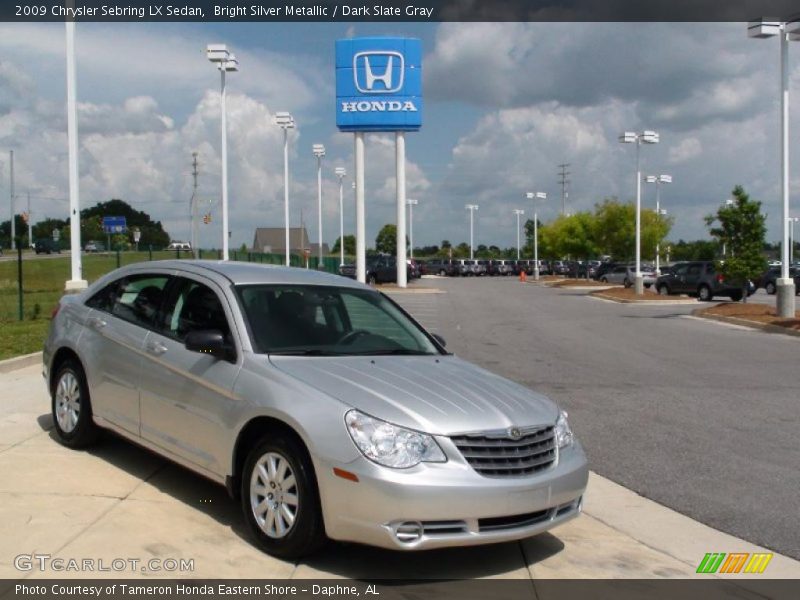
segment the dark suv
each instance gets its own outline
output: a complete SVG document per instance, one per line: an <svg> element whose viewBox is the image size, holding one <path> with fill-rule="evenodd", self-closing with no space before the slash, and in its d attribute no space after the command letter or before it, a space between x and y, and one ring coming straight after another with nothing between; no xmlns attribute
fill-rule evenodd
<svg viewBox="0 0 800 600"><path fill-rule="evenodd" d="M453 259L432 259L427 262L426 267L426 274L436 274L442 276L449 276L458 275L458 267L456 263Z"/></svg>
<svg viewBox="0 0 800 600"><path fill-rule="evenodd" d="M698 297L701 301L710 301L716 296L726 296L735 301L742 300L742 287L738 282L726 281L722 274L716 272L715 264L710 261L694 261L674 265L671 271L657 278L656 283L656 289L660 295L685 294ZM748 295L754 291L751 282L748 287Z"/></svg>
<svg viewBox="0 0 800 600"><path fill-rule="evenodd" d="M777 279L781 277L781 266L771 267L760 277L756 287L763 287L768 294L772 295L776 294L777 288ZM790 267L789 273L790 277L794 279L796 291L796 295L800 295L800 268L794 267Z"/></svg>
<svg viewBox="0 0 800 600"><path fill-rule="evenodd" d="M37 240L36 241L34 247L36 254L44 253L48 254L55 253L61 254L61 251L59 243L49 238L42 238Z"/></svg>

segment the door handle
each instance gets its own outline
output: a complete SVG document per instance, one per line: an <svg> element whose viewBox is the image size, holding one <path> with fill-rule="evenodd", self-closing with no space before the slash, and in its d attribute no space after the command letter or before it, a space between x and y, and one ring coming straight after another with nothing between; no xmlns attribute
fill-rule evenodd
<svg viewBox="0 0 800 600"><path fill-rule="evenodd" d="M157 355L161 355L167 352L168 348L164 345L159 342L151 342L147 344L146 349L151 353Z"/></svg>
<svg viewBox="0 0 800 600"><path fill-rule="evenodd" d="M106 321L100 318L96 317L91 317L87 319L87 325L93 328L98 330L103 328L107 325Z"/></svg>

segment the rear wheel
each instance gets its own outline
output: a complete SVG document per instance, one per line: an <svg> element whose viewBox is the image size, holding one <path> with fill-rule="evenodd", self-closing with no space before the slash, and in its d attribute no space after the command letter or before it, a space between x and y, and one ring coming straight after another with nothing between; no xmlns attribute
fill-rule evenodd
<svg viewBox="0 0 800 600"><path fill-rule="evenodd" d="M375 285L377 283L376 276L373 274L369 274L367 277L367 283L371 285Z"/></svg>
<svg viewBox="0 0 800 600"><path fill-rule="evenodd" d="M713 298L713 294L710 289L707 285L701 285L698 289L698 296L699 300L706 302L707 301L711 301Z"/></svg>
<svg viewBox="0 0 800 600"><path fill-rule="evenodd" d="M658 285L657 290L658 294L664 296L669 296L670 294L669 288L664 284L663 284L659 286Z"/></svg>
<svg viewBox="0 0 800 600"><path fill-rule="evenodd" d="M290 437L277 436L263 437L248 454L241 480L242 508L247 525L260 547L269 554L286 559L296 559L312 553L320 547L325 539L323 522L316 479L308 454L299 442Z"/></svg>
<svg viewBox="0 0 800 600"><path fill-rule="evenodd" d="M769 295L773 295L776 294L776 284L773 282L767 282L765 286L765 290Z"/></svg>
<svg viewBox="0 0 800 600"><path fill-rule="evenodd" d="M83 370L77 361L67 359L58 369L51 392L51 406L55 432L60 442L71 448L81 448L89 446L97 440L99 433L99 429L93 421L89 393Z"/></svg>
<svg viewBox="0 0 800 600"><path fill-rule="evenodd" d="M730 295L730 299L735 302L738 302L742 300L743 296L742 291L737 291L739 292L732 292Z"/></svg>
<svg viewBox="0 0 800 600"><path fill-rule="evenodd" d="M602 277L600 281L603 283L608 283L608 279L606 277Z"/></svg>
<svg viewBox="0 0 800 600"><path fill-rule="evenodd" d="M446 276L446 271L443 269L439 271L439 276L444 277Z"/></svg>
<svg viewBox="0 0 800 600"><path fill-rule="evenodd" d="M629 288L631 287L631 283L629 279L626 277L623 282L623 284L625 288Z"/></svg>

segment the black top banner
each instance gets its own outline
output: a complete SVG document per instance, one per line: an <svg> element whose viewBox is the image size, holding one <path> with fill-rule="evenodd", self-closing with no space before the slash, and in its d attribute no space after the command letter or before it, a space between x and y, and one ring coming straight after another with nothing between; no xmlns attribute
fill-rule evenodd
<svg viewBox="0 0 800 600"><path fill-rule="evenodd" d="M74 20L78 22L215 22L413 22L470 21L515 22L620 22L624 21L693 22L748 21L762 17L790 21L800 17L797 0L286 0L67 0L1 0L0 5L0 22L34 22Z"/></svg>

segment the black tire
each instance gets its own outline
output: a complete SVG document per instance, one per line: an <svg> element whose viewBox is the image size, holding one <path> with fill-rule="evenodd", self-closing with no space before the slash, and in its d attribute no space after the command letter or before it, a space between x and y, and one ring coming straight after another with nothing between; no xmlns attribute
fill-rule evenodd
<svg viewBox="0 0 800 600"><path fill-rule="evenodd" d="M709 302L713 300L713 294L710 289L708 285L703 284L698 288L698 292L697 296L700 301Z"/></svg>
<svg viewBox="0 0 800 600"><path fill-rule="evenodd" d="M603 283L608 283L608 281L606 277L603 277L599 280Z"/></svg>
<svg viewBox="0 0 800 600"><path fill-rule="evenodd" d="M765 290L767 294L772 295L776 294L777 289L775 283L770 281L765 284Z"/></svg>
<svg viewBox="0 0 800 600"><path fill-rule="evenodd" d="M77 361L68 360L60 365L54 378L51 393L51 412L54 426L54 430L59 441L66 446L75 449L88 447L96 442L99 436L100 430L93 421L90 397L83 369ZM70 425L76 412L77 416L74 425Z"/></svg>
<svg viewBox="0 0 800 600"><path fill-rule="evenodd" d="M645 288L650 289L652 285L651 283L645 283L644 286Z"/></svg>
<svg viewBox="0 0 800 600"><path fill-rule="evenodd" d="M737 302L741 301L743 297L743 295L741 291L737 291L739 292L732 292L729 297L732 301Z"/></svg>
<svg viewBox="0 0 800 600"><path fill-rule="evenodd" d="M371 285L375 285L377 282L376 276L373 274L368 274L367 279L367 283Z"/></svg>
<svg viewBox="0 0 800 600"><path fill-rule="evenodd" d="M670 292L668 286L664 284L663 284L659 286L658 285L657 290L658 294L664 296L669 296Z"/></svg>
<svg viewBox="0 0 800 600"><path fill-rule="evenodd" d="M630 288L631 287L631 283L627 277L626 277L623 282L623 286L626 288Z"/></svg>
<svg viewBox="0 0 800 600"><path fill-rule="evenodd" d="M320 548L326 540L317 483L312 464L304 447L294 438L279 435L263 437L253 448L247 457L241 479L241 494L242 508L245 521L258 546L268 554L284 559L293 560L309 555ZM260 460L269 454L278 455L285 460L294 476L295 485L280 492L295 495L297 500L294 521L282 537L269 536L256 519L251 492L251 481L255 476L254 471ZM253 492L256 501L263 496ZM265 527L269 526L265 515Z"/></svg>
<svg viewBox="0 0 800 600"><path fill-rule="evenodd" d="M443 269L439 271L439 276L444 277L447 275L446 271Z"/></svg>

